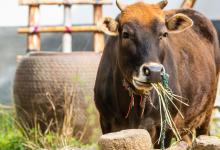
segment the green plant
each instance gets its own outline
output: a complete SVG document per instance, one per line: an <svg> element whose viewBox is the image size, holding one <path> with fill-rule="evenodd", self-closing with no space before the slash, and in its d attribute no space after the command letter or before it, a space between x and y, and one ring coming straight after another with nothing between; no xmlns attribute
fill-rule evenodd
<svg viewBox="0 0 220 150"><path fill-rule="evenodd" d="M75 127L77 115L79 115L76 110L78 105L76 100L77 92L76 92L65 87L64 88L64 101L65 99L63 106L64 113L63 120L58 118L57 117L57 109L55 103L54 105L54 100L51 95L50 92L46 93L47 97L47 99L51 105L54 116L49 122L45 117L45 121L42 117L39 119L42 120L42 118L46 124L47 122L47 129L44 131L41 130L40 125L37 120L40 118L35 117L36 121L34 123L34 128L30 128L26 125L25 124L19 125L26 128L21 128L22 132L23 132L25 137L25 141L23 144L25 147L31 150L40 149L46 149L53 150L60 149L63 147L88 147L94 145L92 144L85 144L82 142L82 138L84 138L84 135L88 127L87 124L88 126L89 121L86 121L86 122L83 129L77 137L74 133L76 129ZM88 120L91 119L88 115ZM42 114L41 116L46 116Z"/></svg>
<svg viewBox="0 0 220 150"><path fill-rule="evenodd" d="M25 146L23 144L25 140L25 139L22 133L16 126L16 122L14 118L14 114L13 110L11 110L0 107L0 150L25 150Z"/></svg>
<svg viewBox="0 0 220 150"><path fill-rule="evenodd" d="M214 109L212 116L211 124L210 125L210 129L211 135L212 135L216 136L220 138L220 110L218 109Z"/></svg>
<svg viewBox="0 0 220 150"><path fill-rule="evenodd" d="M88 147L92 146L93 147L97 145L92 144L88 145L84 144L78 140L74 137L70 136L66 136L56 132L49 131L45 133L42 133L37 124L35 128L30 129L26 128L26 129L21 128L21 126L15 119L15 115L13 110L4 110L0 109L0 150L29 150L44 149L55 150L66 146L71 147Z"/></svg>
<svg viewBox="0 0 220 150"><path fill-rule="evenodd" d="M81 142L81 139L77 139L77 138L72 136L74 126L72 126L71 122L73 121L71 117L72 116L74 112L72 107L66 107L69 106L73 106L71 99L66 98L65 105L65 111L64 122L60 128L55 133L54 131L50 129L51 125L48 125L48 129L44 132L42 132L38 123L36 121L35 127L30 129L27 125L19 123L16 119L14 109L10 108L11 109L1 108L0 106L0 150L28 150L45 149L54 150L62 148L67 146L70 147L96 147L96 144L93 143L89 144L85 144ZM54 106L52 101L51 100L51 105L53 105L54 113L56 108ZM56 118L55 120L56 124L57 122ZM81 136L82 138L83 134L83 132ZM58 128L58 124L57 124L57 128Z"/></svg>

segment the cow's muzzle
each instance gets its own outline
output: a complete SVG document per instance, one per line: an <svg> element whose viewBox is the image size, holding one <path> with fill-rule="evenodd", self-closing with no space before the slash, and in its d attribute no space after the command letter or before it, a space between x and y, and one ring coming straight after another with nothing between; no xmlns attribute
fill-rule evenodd
<svg viewBox="0 0 220 150"><path fill-rule="evenodd" d="M162 82L162 75L164 71L164 68L162 64L156 63L148 63L144 64L140 67L139 74L138 76L134 76L133 79L133 84L136 88L137 89L147 91L150 89L151 89L151 84L153 83L157 83Z"/></svg>
<svg viewBox="0 0 220 150"><path fill-rule="evenodd" d="M141 74L146 77L146 82L149 83L157 83L162 81L162 74L164 70L163 67L164 69L163 65L156 63L148 63L150 64L145 64L141 66L141 70L139 71L143 72Z"/></svg>

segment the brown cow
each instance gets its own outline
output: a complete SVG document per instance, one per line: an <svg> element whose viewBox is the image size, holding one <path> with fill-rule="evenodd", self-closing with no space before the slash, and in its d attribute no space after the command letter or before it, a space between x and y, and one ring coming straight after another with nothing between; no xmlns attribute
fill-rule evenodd
<svg viewBox="0 0 220 150"><path fill-rule="evenodd" d="M169 86L175 94L185 97L188 101L189 107L176 103L186 119L182 119L175 108L171 104L169 107L173 118L182 136L190 134L190 131L196 130L196 135L208 134L208 129L211 115L216 93L220 60L220 54L217 35L216 31L211 22L199 12L189 9L184 9L165 11L163 9L167 4L166 0L156 4L148 4L140 2L127 6L120 4L117 0L117 4L121 11L120 15L115 19L107 17L103 21L101 25L103 31L110 36L106 44L100 64L96 80L95 89L95 102L100 114L100 122L103 133L107 133L132 128L144 128L149 131L154 143L157 141L160 133L160 120L158 98L155 92L151 87L151 83L161 82L161 72L165 70L170 76ZM139 105L141 98L146 92L150 92L150 98L146 103L143 119L141 116L142 107ZM128 111L131 98L129 94L130 89L134 92L134 106L127 119L126 116ZM169 128L166 133L165 146L169 146L171 139L174 136ZM160 144L155 144L156 149L160 147Z"/></svg>

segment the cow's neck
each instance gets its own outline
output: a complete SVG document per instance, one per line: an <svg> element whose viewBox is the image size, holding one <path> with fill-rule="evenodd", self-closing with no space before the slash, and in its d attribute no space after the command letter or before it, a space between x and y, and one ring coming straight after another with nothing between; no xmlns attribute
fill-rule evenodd
<svg viewBox="0 0 220 150"><path fill-rule="evenodd" d="M122 117L131 121L133 121L137 122L137 120L140 121L143 116L144 112L143 114L144 109L146 109L145 106L147 105L149 106L147 106L148 110L152 110L148 108L149 107L153 107L153 103L151 100L152 95L149 95L152 93L146 94L148 93L142 94L138 94L140 93L136 92L134 86L129 82L125 79L120 71L120 69L117 69L114 76L115 78L114 83L116 91L116 97L119 104L118 103L119 108L119 112L122 116ZM130 108L131 110L128 108L132 106L132 108Z"/></svg>

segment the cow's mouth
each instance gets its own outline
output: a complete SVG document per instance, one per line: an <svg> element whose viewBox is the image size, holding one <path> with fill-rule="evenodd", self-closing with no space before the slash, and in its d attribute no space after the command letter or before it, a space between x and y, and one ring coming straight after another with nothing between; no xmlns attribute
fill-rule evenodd
<svg viewBox="0 0 220 150"><path fill-rule="evenodd" d="M147 81L142 81L137 79L133 79L133 84L136 89L142 91L148 91L152 89L152 87L151 83L145 82Z"/></svg>

